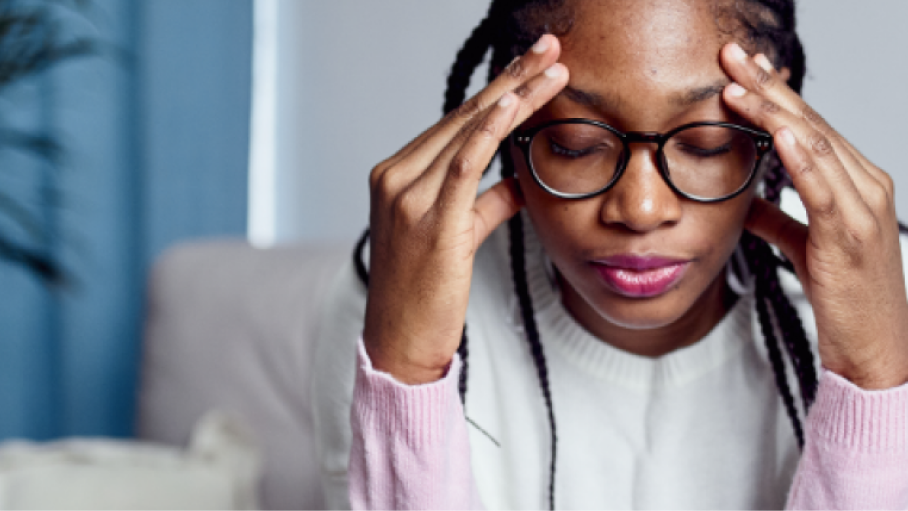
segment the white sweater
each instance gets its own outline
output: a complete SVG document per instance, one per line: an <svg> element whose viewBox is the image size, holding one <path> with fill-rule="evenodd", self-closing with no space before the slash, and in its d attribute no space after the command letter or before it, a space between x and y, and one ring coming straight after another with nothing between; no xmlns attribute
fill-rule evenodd
<svg viewBox="0 0 908 511"><path fill-rule="evenodd" d="M587 333L564 309L540 245L526 220L527 276L548 365L558 434L558 448L555 490L558 508L783 508L799 456L793 430L783 407L764 348L751 293L744 293L729 314L700 342L658 358L645 358L616 349ZM489 508L543 508L547 503L550 438L545 406L521 321L511 278L506 228L501 228L483 245L477 256L468 314L469 368L466 414L472 424L469 432L473 470L483 503ZM357 343L362 327L366 292L350 265L341 273L328 300L316 355L313 390L314 415L328 507L348 507L346 472L350 446L350 416ZM816 339L813 318L795 278L783 277L783 285L800 313L809 338ZM789 366L789 385L797 397L797 382Z"/></svg>

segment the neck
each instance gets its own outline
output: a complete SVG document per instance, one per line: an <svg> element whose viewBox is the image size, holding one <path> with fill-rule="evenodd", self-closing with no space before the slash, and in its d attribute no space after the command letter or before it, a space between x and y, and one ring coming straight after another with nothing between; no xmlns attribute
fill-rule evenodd
<svg viewBox="0 0 908 511"><path fill-rule="evenodd" d="M678 319L666 325L655 328L643 329L628 328L613 323L596 312L571 286L567 285L559 275L558 280L562 293L562 300L567 310L581 326L604 342L624 351L646 357L659 357L695 343L705 337L722 319L737 301L737 295L727 287L724 270L714 280L691 307Z"/></svg>

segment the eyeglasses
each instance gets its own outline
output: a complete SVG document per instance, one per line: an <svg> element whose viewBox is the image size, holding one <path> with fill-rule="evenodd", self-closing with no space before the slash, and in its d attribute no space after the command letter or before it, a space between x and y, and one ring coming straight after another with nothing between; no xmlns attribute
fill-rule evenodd
<svg viewBox="0 0 908 511"><path fill-rule="evenodd" d="M534 180L544 189L555 196L567 199L584 199L606 192L620 179L630 158L630 143L657 143L657 160L660 173L670 188L683 197L700 202L718 202L732 198L744 191L753 180L761 160L773 147L773 137L768 133L729 123L717 122L700 122L683 125L663 134L651 132L622 132L604 123L588 119L563 119L546 123L514 135L515 143L523 152Z"/></svg>

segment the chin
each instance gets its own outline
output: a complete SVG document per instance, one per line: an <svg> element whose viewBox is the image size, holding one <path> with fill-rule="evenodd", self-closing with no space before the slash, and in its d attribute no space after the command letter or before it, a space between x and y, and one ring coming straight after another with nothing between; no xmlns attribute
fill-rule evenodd
<svg viewBox="0 0 908 511"><path fill-rule="evenodd" d="M614 289L601 279L590 279L581 274L572 286L561 273L562 299L566 307L576 320L589 331L606 341L633 351L634 339L651 337L646 332L668 334L668 338L687 338L694 334L705 334L724 313L720 304L724 295L724 265L719 264L715 266L698 261L683 278L655 296L641 297L630 296Z"/></svg>
<svg viewBox="0 0 908 511"><path fill-rule="evenodd" d="M663 328L678 322L693 305L695 300L684 300L678 288L658 297L648 298L629 298L618 296L610 296L596 304L590 303L591 307L603 319L616 326L630 330L649 330Z"/></svg>

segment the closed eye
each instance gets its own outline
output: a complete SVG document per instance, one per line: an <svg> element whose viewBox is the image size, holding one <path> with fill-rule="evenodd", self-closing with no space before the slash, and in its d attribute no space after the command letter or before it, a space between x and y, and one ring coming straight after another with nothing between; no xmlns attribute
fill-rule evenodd
<svg viewBox="0 0 908 511"><path fill-rule="evenodd" d="M549 142L550 147L553 154L569 158L580 158L585 157L597 152L610 149L609 148L608 144L597 144L579 149L572 149L564 146L550 139Z"/></svg>
<svg viewBox="0 0 908 511"><path fill-rule="evenodd" d="M731 151L732 145L730 142L723 145L711 148L705 148L690 144L682 143L677 143L677 148L682 151L693 156L704 158L719 156L726 154Z"/></svg>

